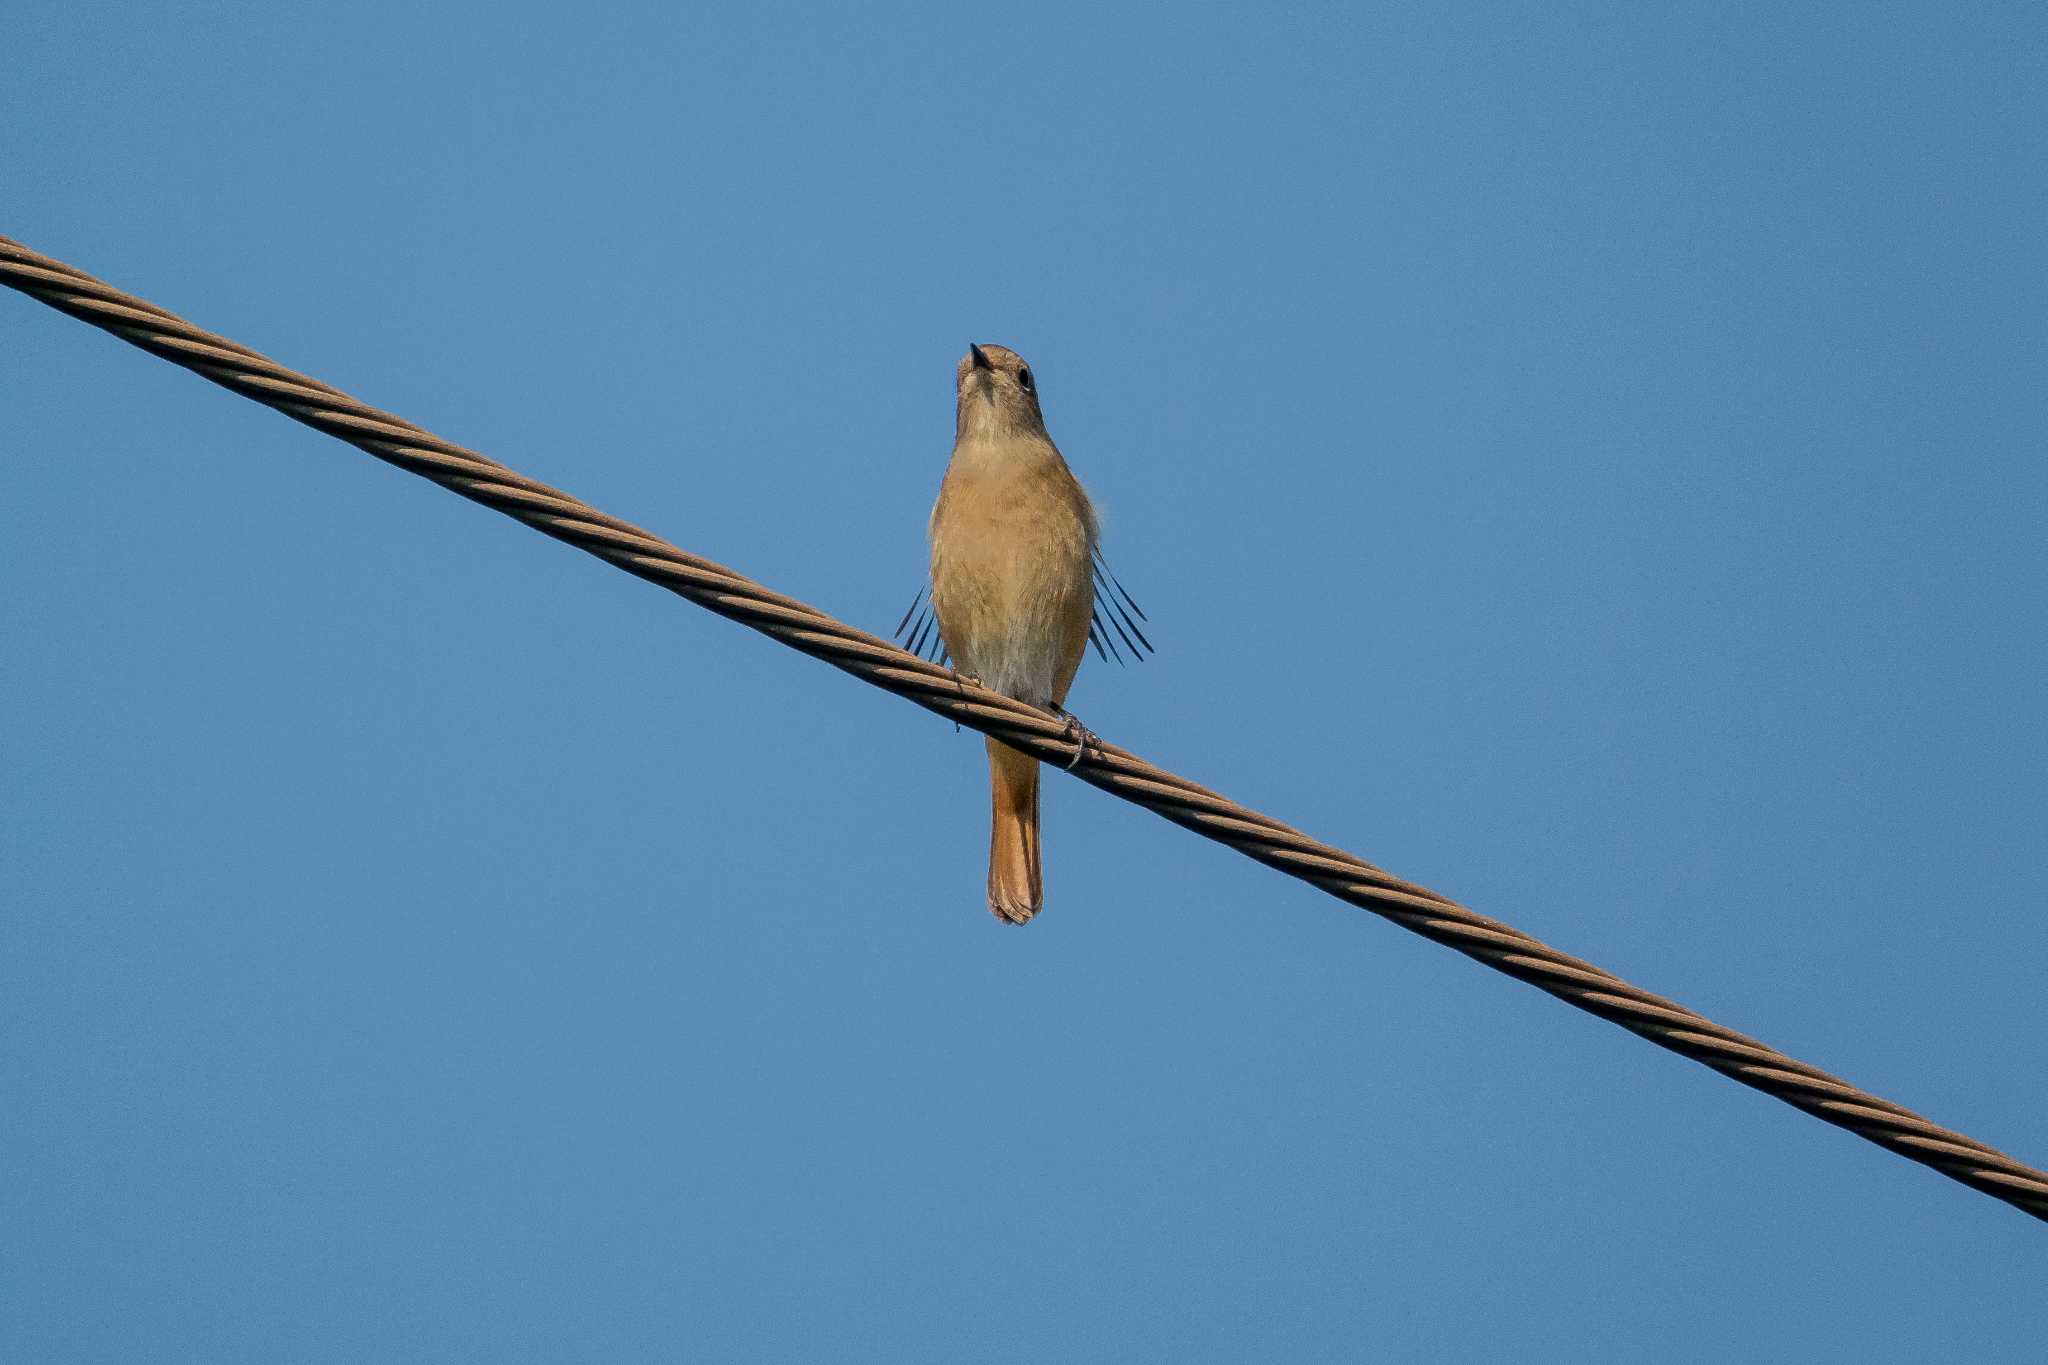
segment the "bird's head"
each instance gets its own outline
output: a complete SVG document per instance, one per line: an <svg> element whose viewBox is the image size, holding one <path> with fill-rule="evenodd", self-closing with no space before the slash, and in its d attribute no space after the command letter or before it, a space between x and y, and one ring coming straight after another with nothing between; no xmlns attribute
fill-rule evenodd
<svg viewBox="0 0 2048 1365"><path fill-rule="evenodd" d="M1044 434L1044 422L1032 370L1020 356L999 344L971 345L957 367L957 430L960 437L1034 433Z"/></svg>

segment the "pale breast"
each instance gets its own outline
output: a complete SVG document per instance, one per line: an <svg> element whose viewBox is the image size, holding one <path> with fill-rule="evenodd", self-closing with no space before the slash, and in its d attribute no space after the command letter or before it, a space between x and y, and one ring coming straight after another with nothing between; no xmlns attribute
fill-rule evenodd
<svg viewBox="0 0 2048 1365"><path fill-rule="evenodd" d="M1044 706L1064 696L1084 648L1094 600L1090 560L1094 537L1094 517L1085 495L1049 442L1029 450L977 450L963 445L950 465L931 523L933 599L944 638L957 666L998 691Z"/></svg>

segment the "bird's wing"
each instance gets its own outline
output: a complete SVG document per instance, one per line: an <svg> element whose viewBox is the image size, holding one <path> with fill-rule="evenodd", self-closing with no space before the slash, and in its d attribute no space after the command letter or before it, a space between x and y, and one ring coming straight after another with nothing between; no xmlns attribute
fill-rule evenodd
<svg viewBox="0 0 2048 1365"><path fill-rule="evenodd" d="M1150 620L1109 568L1098 546L1093 551L1092 565L1096 588L1094 612L1090 625L1089 638L1101 658L1122 664L1141 661L1156 650L1139 626L1139 622Z"/></svg>
<svg viewBox="0 0 2048 1365"><path fill-rule="evenodd" d="M893 634L909 652L944 666L951 666L950 656L937 626L936 616L926 588L920 588Z"/></svg>

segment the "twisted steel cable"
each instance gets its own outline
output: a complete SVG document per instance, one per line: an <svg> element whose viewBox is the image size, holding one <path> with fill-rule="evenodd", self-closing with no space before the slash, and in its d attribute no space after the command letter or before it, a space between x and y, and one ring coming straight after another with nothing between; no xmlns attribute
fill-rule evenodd
<svg viewBox="0 0 2048 1365"><path fill-rule="evenodd" d="M895 694L1072 772L1088 783L1563 1000L1821 1119L2048 1222L2048 1175L1526 935L1098 739L1078 745L1064 719L996 693L554 489L219 336L8 238L0 237L0 282L241 394Z"/></svg>

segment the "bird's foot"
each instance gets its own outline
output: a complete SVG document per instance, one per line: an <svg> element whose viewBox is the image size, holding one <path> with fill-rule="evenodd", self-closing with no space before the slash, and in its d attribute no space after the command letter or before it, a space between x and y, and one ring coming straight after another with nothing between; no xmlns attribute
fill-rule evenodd
<svg viewBox="0 0 2048 1365"><path fill-rule="evenodd" d="M1076 746L1073 758L1064 766L1064 770L1071 772L1079 765L1090 747L1101 749L1100 739L1082 723L1079 718L1058 705L1052 709L1066 720L1066 738Z"/></svg>
<svg viewBox="0 0 2048 1365"><path fill-rule="evenodd" d="M955 674L957 682L979 688L986 686L978 675L955 669ZM955 688L960 696L965 700L965 686ZM954 721L955 732L958 733L960 726L956 717Z"/></svg>

